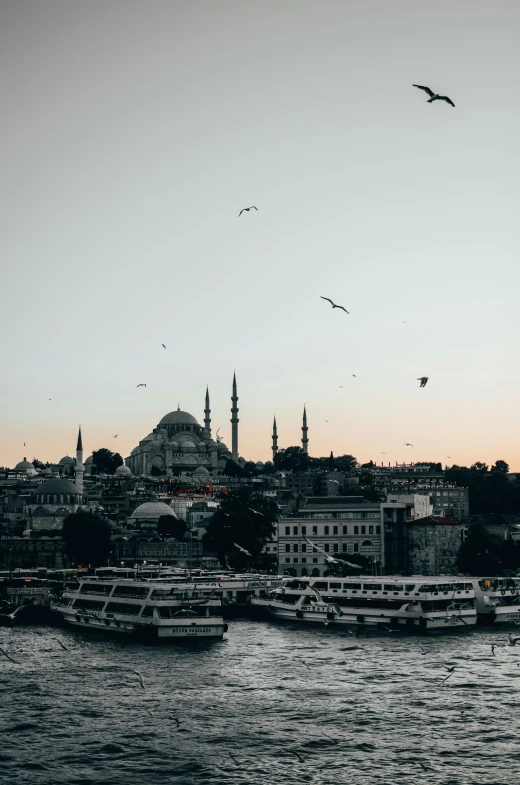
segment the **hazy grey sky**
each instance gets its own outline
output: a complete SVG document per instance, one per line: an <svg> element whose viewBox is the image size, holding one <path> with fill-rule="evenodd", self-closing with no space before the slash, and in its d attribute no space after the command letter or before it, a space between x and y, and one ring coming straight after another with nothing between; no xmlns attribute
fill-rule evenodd
<svg viewBox="0 0 520 785"><path fill-rule="evenodd" d="M2 102L1 189L2 382L0 392L0 463L12 465L23 457L55 460L74 449L77 423L83 423L85 453L104 445L125 455L178 403L201 421L206 382L210 387L213 423L230 445L230 399L233 369L239 384L240 451L247 459L269 459L272 416L276 413L281 447L299 442L303 402L307 404L311 455L351 452L360 460L437 460L462 463L503 458L520 471L518 419L519 359L519 274L520 2L381 0L146 2L3 1L0 5L0 78ZM449 95L457 105L429 103L414 81ZM320 294L346 306L351 315L330 308ZM253 204L260 208L236 218L241 208ZM431 378L424 390L415 379L424 374Z"/></svg>

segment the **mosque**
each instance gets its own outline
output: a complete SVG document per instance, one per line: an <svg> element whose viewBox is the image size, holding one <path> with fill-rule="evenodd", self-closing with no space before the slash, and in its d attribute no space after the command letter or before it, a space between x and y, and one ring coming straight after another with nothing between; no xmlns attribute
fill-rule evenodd
<svg viewBox="0 0 520 785"><path fill-rule="evenodd" d="M209 389L206 390L204 414L204 426L200 425L192 414L178 409L165 415L151 433L145 437L126 459L126 465L134 475L149 475L153 467L169 476L188 473L203 479L222 472L228 460L232 459L242 466L246 463L245 459L239 456L238 447L238 399L236 378L234 374L231 401L232 446L231 451L218 436L213 440L211 429L211 415Z"/></svg>

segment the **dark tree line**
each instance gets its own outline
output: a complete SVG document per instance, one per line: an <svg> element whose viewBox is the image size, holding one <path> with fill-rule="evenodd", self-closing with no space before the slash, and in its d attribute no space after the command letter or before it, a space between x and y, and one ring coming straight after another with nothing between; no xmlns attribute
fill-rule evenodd
<svg viewBox="0 0 520 785"><path fill-rule="evenodd" d="M520 542L513 540L506 540L502 537L490 533L484 522L480 521L471 525L459 553L457 566L460 572L481 576L491 576L500 575L509 570L514 572L520 568ZM491 515L487 522L501 523L500 516L493 520Z"/></svg>
<svg viewBox="0 0 520 785"><path fill-rule="evenodd" d="M357 467L357 462L354 456L347 454L341 456L335 457L332 454L327 457L315 458L305 454L301 447L293 446L279 450L274 460L274 465L277 470L286 471L291 471L295 473L302 473L308 470L349 472Z"/></svg>
<svg viewBox="0 0 520 785"><path fill-rule="evenodd" d="M498 461L490 468L482 462L478 462L469 467L453 466L446 471L445 480L458 486L467 487L469 492L470 515L494 513L499 514L520 514L520 486L507 478L509 467L504 461Z"/></svg>

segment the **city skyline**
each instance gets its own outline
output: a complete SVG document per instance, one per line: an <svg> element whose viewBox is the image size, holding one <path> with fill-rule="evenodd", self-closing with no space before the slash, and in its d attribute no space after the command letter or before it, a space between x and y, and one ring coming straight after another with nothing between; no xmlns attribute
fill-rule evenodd
<svg viewBox="0 0 520 785"><path fill-rule="evenodd" d="M231 449L230 397L233 369L237 375L240 415L240 454L250 460L271 460L272 416L276 415L279 448L301 444L301 413L306 404L311 456L352 453L359 462L428 460L465 465L502 459L520 471L516 394L519 385L517 288L520 281L516 227L519 111L513 100L520 57L516 41L520 7L507 2L460 4L439 1L433 9L410 2L300 2L297 15L290 3L185 2L144 4L115 1L105 6L58 2L3 4L0 32L0 82L5 104L2 167L3 306L1 310L3 378L0 390L0 465L13 466L24 457L55 461L74 450L78 424L82 425L86 457L101 446L127 454L177 404L203 424L205 388L210 385L213 424ZM456 104L429 103L412 83L427 85L450 96ZM350 314L329 307L322 295L346 307ZM430 377L423 390L416 378Z"/></svg>

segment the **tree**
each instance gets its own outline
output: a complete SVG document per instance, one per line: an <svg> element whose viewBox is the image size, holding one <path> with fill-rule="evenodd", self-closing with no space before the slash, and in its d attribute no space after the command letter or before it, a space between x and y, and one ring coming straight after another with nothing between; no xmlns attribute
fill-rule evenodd
<svg viewBox="0 0 520 785"><path fill-rule="evenodd" d="M291 471L295 473L302 473L308 470L310 465L310 461L309 456L305 453L301 447L292 446L287 448L279 450L274 459L274 464L276 469L284 471Z"/></svg>
<svg viewBox="0 0 520 785"><path fill-rule="evenodd" d="M265 544L274 536L278 510L275 502L245 487L233 492L228 492L222 499L220 508L209 522L204 540L205 548L215 553L224 567L229 560L230 565L240 568L250 562L261 558L261 552ZM235 543L249 552L251 556L246 555L236 547Z"/></svg>
<svg viewBox="0 0 520 785"><path fill-rule="evenodd" d="M45 468L43 463L37 459L35 458L33 458L32 462L35 468L39 468L41 469Z"/></svg>
<svg viewBox="0 0 520 785"><path fill-rule="evenodd" d="M482 521L471 525L467 536L460 549L456 568L461 572L473 575L494 575L499 574L501 567L499 553L501 542L500 538L490 535Z"/></svg>
<svg viewBox="0 0 520 785"><path fill-rule="evenodd" d="M123 465L123 459L119 453L115 453L104 447L92 453L93 463L98 471L105 474L114 474L115 470L120 466Z"/></svg>
<svg viewBox="0 0 520 785"><path fill-rule="evenodd" d="M157 524L157 531L162 540L173 537L179 541L183 539L188 528L186 522L171 515L161 515Z"/></svg>
<svg viewBox="0 0 520 785"><path fill-rule="evenodd" d="M231 477L244 477L244 472L241 466L233 460L229 459L226 462L224 469L224 475Z"/></svg>
<svg viewBox="0 0 520 785"><path fill-rule="evenodd" d="M90 566L100 566L106 564L111 551L111 529L107 521L98 517L89 511L80 510L66 517L63 523L62 535L67 553L74 565Z"/></svg>
<svg viewBox="0 0 520 785"><path fill-rule="evenodd" d="M470 468L473 470L478 471L483 473L487 473L489 469L488 468L487 464L479 461L473 464Z"/></svg>
<svg viewBox="0 0 520 785"><path fill-rule="evenodd" d="M501 460L497 460L490 470L493 472L500 472L506 474L509 472L509 466L505 461Z"/></svg>

